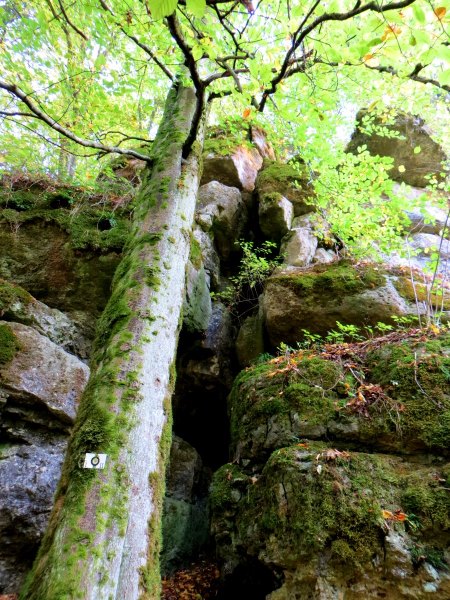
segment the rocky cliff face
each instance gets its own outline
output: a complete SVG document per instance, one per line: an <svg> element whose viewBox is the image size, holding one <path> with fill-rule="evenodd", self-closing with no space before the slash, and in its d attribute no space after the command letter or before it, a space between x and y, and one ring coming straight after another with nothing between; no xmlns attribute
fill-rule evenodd
<svg viewBox="0 0 450 600"><path fill-rule="evenodd" d="M227 132L214 131L207 145L186 282L184 320L177 360L177 383L173 401L175 434L167 480L162 564L165 575L206 553L219 557L223 598L325 600L367 598L447 598L450 594L448 570L450 469L448 461L450 399L449 335L425 337L418 331L407 337L392 332L377 340L312 349L308 343L336 328L336 322L373 334L379 324L429 313L431 305L450 310L448 294L435 295L425 280L412 282L401 261L393 258L384 266L341 260L339 247L323 215L316 212L310 175L304 163L280 164L260 130L253 128L247 139L230 140ZM16 592L34 556L47 521L71 425L89 373L88 362L96 321L105 305L128 227L127 207L115 200L81 198L77 190L20 185L3 193L0 203L0 484L6 492L0 501L0 530L5 541L0 552L0 593ZM279 266L239 313L217 300L239 267L241 238L271 242L282 256ZM428 260L430 244L445 249L439 235L446 216L436 211L433 218L411 211L408 241L423 251L415 266L420 267ZM281 357L267 358L279 347L284 349Z"/></svg>

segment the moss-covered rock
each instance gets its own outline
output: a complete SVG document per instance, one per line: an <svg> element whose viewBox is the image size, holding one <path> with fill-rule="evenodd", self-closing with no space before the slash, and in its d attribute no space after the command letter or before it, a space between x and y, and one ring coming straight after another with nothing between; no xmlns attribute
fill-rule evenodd
<svg viewBox="0 0 450 600"><path fill-rule="evenodd" d="M279 449L271 455L260 475L246 476L234 465L225 465L214 476L211 495L213 529L218 545L219 557L231 568L251 555L274 570L281 569L285 572L285 584L272 598L371 598L381 596L391 598L409 598L413 588L416 598L425 598L430 569L423 557L421 567L417 562L417 547L428 546L428 556L443 556L450 540L449 527L450 496L440 480L442 466L413 465L398 457L342 452L322 443L308 442ZM443 599L450 589L448 574L441 563L440 568L432 565L434 577L433 583ZM336 595L326 595L326 584ZM415 503L410 499L413 493L419 500ZM436 514L433 522L429 517L430 513Z"/></svg>
<svg viewBox="0 0 450 600"><path fill-rule="evenodd" d="M413 453L428 449L445 454L450 446L450 335L444 334L426 342L418 338L408 338L402 342L386 343L379 348L376 343L365 342L365 361L356 356L331 360L329 356L302 351L266 362L243 371L235 381L229 400L233 451L237 458L261 465L274 449L283 447L302 439L334 439L354 447L363 445L371 450Z"/></svg>
<svg viewBox="0 0 450 600"><path fill-rule="evenodd" d="M262 201L268 196L275 194L279 194L284 197L292 203L294 208L294 216L302 215L315 210L313 198L314 198L314 191L310 181L310 175L306 167L303 163L288 164L275 161L264 160L262 171L259 172L255 185L260 201Z"/></svg>
<svg viewBox="0 0 450 600"><path fill-rule="evenodd" d="M336 328L336 322L358 326L375 325L379 322L390 323L392 317L416 313L416 307L402 297L393 284L393 279L386 270L375 265L355 265L343 261L325 265L318 265L312 268L291 268L278 272L268 279L266 284L263 305L267 331L272 345L277 346L282 342L293 345L303 337L303 329L325 336L328 332Z"/></svg>

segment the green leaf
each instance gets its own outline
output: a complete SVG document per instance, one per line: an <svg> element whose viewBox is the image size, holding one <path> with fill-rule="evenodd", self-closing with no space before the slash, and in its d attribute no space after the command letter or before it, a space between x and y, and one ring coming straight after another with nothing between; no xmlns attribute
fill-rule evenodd
<svg viewBox="0 0 450 600"><path fill-rule="evenodd" d="M414 16L416 19L420 24L424 24L426 20L426 18L425 14L418 4L414 3L412 7L413 12Z"/></svg>
<svg viewBox="0 0 450 600"><path fill-rule="evenodd" d="M187 8L189 12L193 14L195 18L200 18L204 15L206 8L206 0L187 0L186 3Z"/></svg>
<svg viewBox="0 0 450 600"><path fill-rule="evenodd" d="M149 0L149 5L151 13L153 19L158 20L171 15L175 11L177 6L178 0Z"/></svg>
<svg viewBox="0 0 450 600"><path fill-rule="evenodd" d="M450 85L450 68L439 74L438 78L441 85Z"/></svg>
<svg viewBox="0 0 450 600"><path fill-rule="evenodd" d="M415 154L419 154L421 152L421 148L419 145L415 147L413 151L414 153Z"/></svg>

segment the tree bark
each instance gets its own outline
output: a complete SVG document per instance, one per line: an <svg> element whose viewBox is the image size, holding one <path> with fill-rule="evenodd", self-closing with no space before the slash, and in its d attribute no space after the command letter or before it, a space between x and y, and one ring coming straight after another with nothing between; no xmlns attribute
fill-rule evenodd
<svg viewBox="0 0 450 600"><path fill-rule="evenodd" d="M51 519L37 558L20 597L27 600L118 600L157 599L160 595L159 555L161 543L160 521L164 491L165 465L171 442L171 397L174 381L174 363L180 323L185 281L185 270L190 248L190 236L199 181L200 153L192 151L187 160L182 159L182 146L188 135L196 104L195 91L181 86L172 87L166 103L165 113L154 144L154 164L147 171L137 197L132 232L114 279L111 298L99 322L89 384L82 399L68 449ZM105 470L83 468L84 453L104 453L108 455Z"/></svg>

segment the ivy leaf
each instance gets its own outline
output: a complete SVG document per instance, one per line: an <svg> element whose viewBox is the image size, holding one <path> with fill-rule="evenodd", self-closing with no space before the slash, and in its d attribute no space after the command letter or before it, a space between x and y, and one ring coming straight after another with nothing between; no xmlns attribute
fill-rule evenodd
<svg viewBox="0 0 450 600"><path fill-rule="evenodd" d="M171 15L175 11L177 6L178 0L149 0L149 5L151 13L153 19L158 20Z"/></svg>
<svg viewBox="0 0 450 600"><path fill-rule="evenodd" d="M206 8L206 0L187 0L186 3L187 8L189 12L193 14L195 18L200 18L204 15Z"/></svg>

